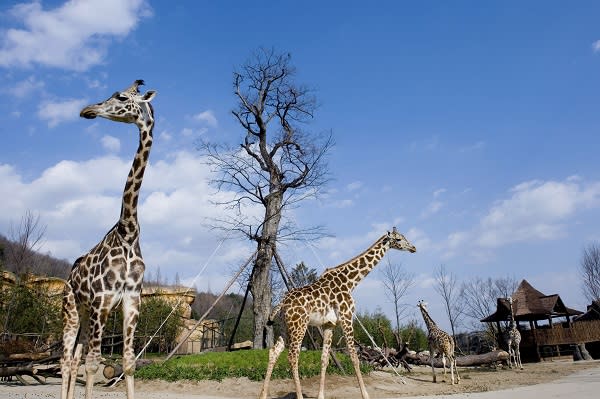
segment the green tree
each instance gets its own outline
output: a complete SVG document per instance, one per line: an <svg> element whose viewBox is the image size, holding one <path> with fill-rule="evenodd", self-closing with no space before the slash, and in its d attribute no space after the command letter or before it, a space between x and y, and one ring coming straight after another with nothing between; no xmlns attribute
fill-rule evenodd
<svg viewBox="0 0 600 399"><path fill-rule="evenodd" d="M301 262L295 266L290 273L290 277L293 287L299 287L303 286L308 285L316 281L318 277L316 269L312 268L309 269L304 263L305 262Z"/></svg>
<svg viewBox="0 0 600 399"><path fill-rule="evenodd" d="M152 340L145 351L151 352L158 352L162 353L169 352L176 344L176 339L180 332L183 325L183 312L181 308L177 308L173 311L173 304L158 296L151 296L149 297L143 297L140 308L140 313L136 330L134 344L136 351L141 351L151 338ZM113 341L122 344L121 340L123 318L121 308L116 308L110 315L105 328L105 339L104 343L108 345L107 339L112 337Z"/></svg>
<svg viewBox="0 0 600 399"><path fill-rule="evenodd" d="M4 320L4 333L13 334L32 334L36 335L38 339L37 343L44 343L51 337L60 337L62 329L60 302L50 299L46 292L28 287L23 283L8 287L0 290L0 319Z"/></svg>
<svg viewBox="0 0 600 399"><path fill-rule="evenodd" d="M388 346L394 346L396 341L393 332L390 319L379 308L370 314L368 311L363 313L357 313L356 317L361 321L353 320L355 341L363 345L372 345L371 338L369 338L370 335L379 347Z"/></svg>

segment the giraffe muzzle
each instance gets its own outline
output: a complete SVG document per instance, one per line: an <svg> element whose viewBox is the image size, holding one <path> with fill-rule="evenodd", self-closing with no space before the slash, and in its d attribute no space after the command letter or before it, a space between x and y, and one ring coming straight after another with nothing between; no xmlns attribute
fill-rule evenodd
<svg viewBox="0 0 600 399"><path fill-rule="evenodd" d="M94 110L90 107L85 107L80 113L80 117L82 117L88 119L94 119L97 115L96 111Z"/></svg>

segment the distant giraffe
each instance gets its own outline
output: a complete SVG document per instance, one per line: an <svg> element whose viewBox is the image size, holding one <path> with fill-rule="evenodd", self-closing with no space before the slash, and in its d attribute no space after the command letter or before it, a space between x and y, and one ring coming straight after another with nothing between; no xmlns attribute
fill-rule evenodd
<svg viewBox="0 0 600 399"><path fill-rule="evenodd" d="M279 305L274 308L269 319L271 323L279 311L283 310L289 338L289 348L288 359L292 369L297 399L303 399L298 368L298 360L302 341L309 325L324 327L323 348L321 359L321 372L318 399L324 399L325 376L329 358L333 329L339 322L347 344L347 349L351 358L363 399L369 399L360 371L359 361L354 344L352 319L355 309L355 302L351 295L352 291L383 257L389 248L415 253L416 249L407 239L394 228L392 232L387 232L362 254L336 267L328 269L312 284L289 291ZM267 399L270 379L275 364L285 345L283 338L279 338L269 352L269 361L263 386L260 395L260 399Z"/></svg>
<svg viewBox="0 0 600 399"><path fill-rule="evenodd" d="M138 87L143 84L143 80L136 80L133 85L123 91L114 93L110 98L100 103L85 107L79 115L87 119L102 117L116 122L135 123L139 130L139 144L124 188L120 218L99 243L86 254L76 260L65 285L63 301L63 355L61 361L62 384L61 399L73 399L75 382L83 345L88 342L87 355L85 360L86 380L86 399L91 399L94 380L101 358L101 342L103 330L111 310L121 302L123 311L123 368L126 382L128 399L134 399L134 387L135 355L133 345L134 335L138 318L143 277L145 267L139 244L140 231L137 213L138 198L153 139L154 115L150 102L156 93L151 90L141 95ZM80 326L81 330L77 350L73 353Z"/></svg>
<svg viewBox="0 0 600 399"><path fill-rule="evenodd" d="M512 368L513 360L515 366L523 370L523 367L521 362L520 351L521 334L517 328L516 323L514 316L513 300L512 297L508 297L507 300L509 304L510 312L510 323L508 328L505 332L509 355L508 362L509 368Z"/></svg>
<svg viewBox="0 0 600 399"><path fill-rule="evenodd" d="M436 381L436 374L434 364L435 353L441 353L444 375L446 374L446 358L448 358L450 368L452 384L455 384L454 371L456 371L456 383L460 383L460 378L456 364L456 359L454 354L455 350L455 343L453 337L439 328L430 316L427 310L427 305L424 301L419 301L418 306L419 307L428 330L428 340L430 355L430 360L434 384Z"/></svg>

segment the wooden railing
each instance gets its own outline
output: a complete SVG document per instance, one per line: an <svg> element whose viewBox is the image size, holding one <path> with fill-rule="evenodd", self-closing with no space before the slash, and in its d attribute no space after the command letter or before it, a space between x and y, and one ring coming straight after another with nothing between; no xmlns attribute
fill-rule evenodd
<svg viewBox="0 0 600 399"><path fill-rule="evenodd" d="M600 320L595 320L591 321L584 321L573 323L569 328L562 325L554 325L552 328L548 327L544 327L532 330L521 331L522 339L522 344L532 344L535 342L538 346L549 345L575 344L600 341Z"/></svg>

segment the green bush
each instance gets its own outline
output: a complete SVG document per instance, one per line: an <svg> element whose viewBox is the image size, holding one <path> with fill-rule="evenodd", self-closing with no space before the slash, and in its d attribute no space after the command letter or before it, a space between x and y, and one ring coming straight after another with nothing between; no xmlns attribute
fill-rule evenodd
<svg viewBox="0 0 600 399"><path fill-rule="evenodd" d="M168 361L147 366L136 371L136 378L147 379L159 379L168 381L189 380L214 380L221 381L225 378L236 377L246 377L251 380L258 381L264 379L268 361L268 350L249 350L247 351L225 352L214 352L195 355L179 356ZM299 372L302 377L310 377L319 375L321 351L303 351L300 355ZM273 371L273 378L291 378L291 369L287 360L287 350L279 358ZM336 356L347 374L353 374L353 368L348 355L336 353ZM334 374L343 374L330 360L327 372ZM361 371L366 374L373 369L366 365L361 365Z"/></svg>

